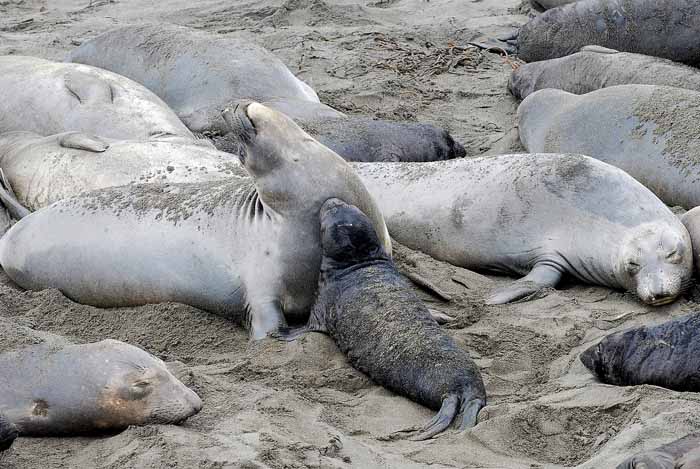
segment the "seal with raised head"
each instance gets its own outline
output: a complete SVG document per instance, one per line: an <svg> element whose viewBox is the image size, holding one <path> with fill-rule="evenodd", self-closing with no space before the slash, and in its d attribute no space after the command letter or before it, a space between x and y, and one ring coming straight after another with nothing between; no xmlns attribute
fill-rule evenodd
<svg viewBox="0 0 700 469"><path fill-rule="evenodd" d="M68 55L69 61L97 66L128 77L144 85L163 99L178 115L192 131L210 136L218 149L228 151L236 145L231 136L221 138L229 131L219 112L239 100L255 100L286 114L312 136L328 146L348 161L432 161L465 156L464 148L452 139L448 132L428 124L408 122L393 122L376 119L348 116L321 103L313 89L293 75L281 61L266 49L247 41L172 25L149 24L123 27L105 33L83 44Z"/></svg>
<svg viewBox="0 0 700 469"><path fill-rule="evenodd" d="M700 204L700 135L697 131L696 117L700 111L700 92L673 87L644 85L621 85L603 89L579 96L559 90L547 89L533 93L522 102L518 110L518 122L521 141L529 152L564 153L568 152L584 154L621 168L650 189L667 204L692 208Z"/></svg>
<svg viewBox="0 0 700 469"><path fill-rule="evenodd" d="M696 392L700 391L700 371L697 365L697 357L700 352L700 337L697 333L700 323L700 313L696 313L653 326L643 326L608 335L599 343L589 348L581 354L580 359L587 368L604 383L621 386L629 386L647 384L659 386L678 391L687 391Z"/></svg>
<svg viewBox="0 0 700 469"><path fill-rule="evenodd" d="M306 332L315 331L329 334L354 367L365 373L378 383L417 402L440 411L414 439L427 439L443 431L454 422L458 430L474 426L480 409L486 404L486 393L479 370L468 354L435 321L426 307L399 273L368 218L357 208L337 199L328 199L320 209L322 259L317 298L306 327L292 331L283 337L292 339Z"/></svg>
<svg viewBox="0 0 700 469"><path fill-rule="evenodd" d="M616 469L700 469L700 435L696 434L691 434L679 439L649 451L641 452L625 460L616 467Z"/></svg>
<svg viewBox="0 0 700 469"><path fill-rule="evenodd" d="M201 399L170 373L162 361L139 348L116 340L105 340L94 344L72 345L57 349L44 345L38 345L0 354L0 409L21 435L71 435L105 431L123 430L130 425L179 423L199 412L202 406Z"/></svg>
<svg viewBox="0 0 700 469"><path fill-rule="evenodd" d="M521 65L511 74L508 86L512 94L519 99L524 99L530 94L541 89L554 88L576 94L585 94L599 89L618 85L633 84L642 84L670 86L700 91L700 70L689 66L666 59L627 52L622 52L598 46L585 46L578 52L569 56Z"/></svg>
<svg viewBox="0 0 700 469"><path fill-rule="evenodd" d="M20 56L1 56L0 61L0 101L3 107L0 116L0 133L12 131L31 131L45 136L71 131L77 131L118 139L141 139L175 137L195 140L194 136L167 105L161 99L138 83L109 71L86 65L54 62L34 57Z"/></svg>
<svg viewBox="0 0 700 469"><path fill-rule="evenodd" d="M0 453L5 451L10 448L14 441L17 437L19 433L16 426L11 422L2 414L0 412Z"/></svg>
<svg viewBox="0 0 700 469"><path fill-rule="evenodd" d="M354 164L355 169L381 209L393 238L403 244L455 265L471 269L525 277L494 293L487 301L495 305L526 297L545 287L555 287L565 275L580 281L635 292L644 303L659 305L671 302L689 285L692 275L692 253L688 232L677 217L652 193L623 171L589 157L567 154L522 154L417 164L405 163Z"/></svg>
<svg viewBox="0 0 700 469"><path fill-rule="evenodd" d="M326 199L336 196L360 207L371 219L386 249L390 249L390 240L382 215L352 167L337 155L308 136L291 119L256 102L225 114L247 145L239 157L244 161L237 173L222 181L182 184L142 184L103 189L54 203L23 218L0 239L0 262L8 275L22 287L34 290L55 287L77 302L103 307L125 306L172 301L183 303L250 323L251 337L258 339L286 324L285 316L305 319L312 304L321 261L318 210Z"/></svg>

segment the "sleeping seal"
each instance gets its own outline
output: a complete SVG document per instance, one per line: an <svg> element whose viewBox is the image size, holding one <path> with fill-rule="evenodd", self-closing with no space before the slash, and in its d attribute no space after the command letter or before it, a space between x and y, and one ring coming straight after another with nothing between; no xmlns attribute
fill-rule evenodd
<svg viewBox="0 0 700 469"><path fill-rule="evenodd" d="M111 72L86 65L58 63L38 58L22 56L0 56L0 101L3 107L0 116L0 133L11 131L29 131L44 135L51 135L71 131L77 131L118 139L141 139L175 137L194 140L194 136L163 101L142 86L129 79Z"/></svg>
<svg viewBox="0 0 700 469"><path fill-rule="evenodd" d="M578 52L569 56L521 65L511 75L508 86L512 94L519 99L523 99L535 91L548 88L555 88L575 94L583 94L607 87L628 84L644 84L670 86L700 91L700 70L689 66L661 58L607 49L599 46L585 46Z"/></svg>
<svg viewBox="0 0 700 469"><path fill-rule="evenodd" d="M700 338L697 333L700 323L700 313L696 313L669 321L656 326L643 326L608 335L599 343L583 352L580 358L585 366L604 383L621 386L628 386L644 384L656 385L678 391L687 391L696 392L700 391L700 371L697 365L697 357L700 350Z"/></svg>
<svg viewBox="0 0 700 469"><path fill-rule="evenodd" d="M700 107L700 93L679 88L645 85L622 85L603 89L579 96L558 90L546 89L533 93L524 100L518 110L518 122L521 141L529 152L576 153L584 154L621 168L650 189L667 204L692 208L700 204L700 135L697 131L696 120Z"/></svg>
<svg viewBox="0 0 700 469"><path fill-rule="evenodd" d="M240 100L255 100L286 114L312 136L328 146L348 161L432 161L465 156L464 148L453 140L448 132L430 125L408 122L392 122L374 119L350 117L321 103L312 88L294 76L282 62L267 50L250 42L173 25L152 24L122 27L105 33L83 44L68 55L69 61L97 66L128 77L142 84L159 96L169 105L192 131L211 136L217 148L226 151L236 150L236 142L231 140L233 136L221 137L229 131L221 116L221 110Z"/></svg>
<svg viewBox="0 0 700 469"><path fill-rule="evenodd" d="M225 114L246 145L240 155L243 165L226 180L185 184L146 184L104 189L54 203L20 220L0 240L0 264L14 281L26 289L57 288L77 302L102 307L125 306L172 301L183 303L250 323L251 337L258 339L286 324L285 316L306 318L313 299L321 261L318 210L326 199L337 196L360 207L370 217L386 248L390 249L389 237L381 213L352 168L343 159L308 136L287 117L255 102Z"/></svg>
<svg viewBox="0 0 700 469"><path fill-rule="evenodd" d="M376 383L440 412L421 431L414 439L427 439L443 431L454 421L457 428L464 429L475 425L479 410L486 404L486 394L478 367L471 359L433 319L429 311L398 272L367 217L357 208L337 199L328 199L320 209L322 259L317 298L306 327L281 335L289 340L309 331L325 332L331 336L354 367L369 375Z"/></svg>
<svg viewBox="0 0 700 469"><path fill-rule="evenodd" d="M523 154L419 164L403 163L354 164L354 168L382 210L392 237L404 245L424 252L437 259L467 268L525 277L494 293L487 301L493 304L505 303L525 297L545 287L555 287L564 275L571 276L581 281L635 292L643 302L653 305L671 303L689 284L692 274L692 253L688 232L674 214L653 194L624 172L614 167L585 156L552 154Z"/></svg>
<svg viewBox="0 0 700 469"><path fill-rule="evenodd" d="M10 448L14 441L18 435L18 431L15 425L10 422L3 414L0 414L0 453L5 451Z"/></svg>
<svg viewBox="0 0 700 469"><path fill-rule="evenodd" d="M199 412L202 406L200 398L170 373L162 361L137 347L114 340L105 340L97 343L67 346L58 350L43 344L0 354L0 410L16 427L20 435L71 435L101 431L121 430L131 425L179 423Z"/></svg>
<svg viewBox="0 0 700 469"><path fill-rule="evenodd" d="M638 453L619 464L616 469L700 469L700 435L695 434L686 436L670 443L661 446L655 449Z"/></svg>

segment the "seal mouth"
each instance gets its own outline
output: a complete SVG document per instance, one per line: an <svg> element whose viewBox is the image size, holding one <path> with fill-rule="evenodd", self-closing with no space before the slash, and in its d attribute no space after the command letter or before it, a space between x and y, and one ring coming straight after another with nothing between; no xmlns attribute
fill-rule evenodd
<svg viewBox="0 0 700 469"><path fill-rule="evenodd" d="M247 154L246 146L251 144L254 139L257 135L257 130L253 120L249 117L248 110L249 106L254 102L246 100L245 102L237 103L234 108L227 108L222 111L222 117L239 143L238 154L241 163L245 166Z"/></svg>
<svg viewBox="0 0 700 469"><path fill-rule="evenodd" d="M647 304L654 306L661 306L669 304L675 301L676 297L676 296L672 295L668 295L670 296L654 297L650 298L647 302Z"/></svg>

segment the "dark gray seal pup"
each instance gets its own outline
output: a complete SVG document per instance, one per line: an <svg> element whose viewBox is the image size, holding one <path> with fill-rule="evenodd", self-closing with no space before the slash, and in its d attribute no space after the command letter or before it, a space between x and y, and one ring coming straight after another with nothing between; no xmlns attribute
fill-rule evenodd
<svg viewBox="0 0 700 469"><path fill-rule="evenodd" d="M664 58L692 65L700 64L700 43L696 40L700 33L700 2L694 0L581 0L548 11L532 19L520 29L517 38L517 54L523 61L532 62L561 57L575 53L587 45L597 45L621 51L637 53Z"/></svg>
<svg viewBox="0 0 700 469"><path fill-rule="evenodd" d="M619 464L615 469L700 469L700 435L695 434L691 434L670 443L661 446L652 450L638 453Z"/></svg>
<svg viewBox="0 0 700 469"><path fill-rule="evenodd" d="M235 150L235 142L230 141L233 136L221 138L229 129L221 118L221 110L240 100L255 100L286 114L312 136L328 146L348 161L431 161L465 156L464 148L453 140L449 133L431 125L350 117L321 103L313 89L293 75L281 61L264 48L243 40L202 32L179 26L158 24L121 27L85 42L68 56L69 61L97 66L128 77L142 84L159 96L169 105L193 132L211 136L217 148L226 151Z"/></svg>
<svg viewBox="0 0 700 469"><path fill-rule="evenodd" d="M16 426L12 423L2 414L0 414L0 453L5 451L10 448L14 441L17 437L19 433Z"/></svg>
<svg viewBox="0 0 700 469"><path fill-rule="evenodd" d="M585 46L578 52L569 56L521 65L511 75L508 88L517 99L524 99L530 94L541 89L554 88L576 94L584 94L606 87L629 84L644 84L670 86L700 91L700 70L695 68L666 59L638 54L618 51L597 46Z"/></svg>
<svg viewBox="0 0 700 469"><path fill-rule="evenodd" d="M700 353L700 336L697 332L700 327L700 313L695 313L654 326L642 326L606 336L601 342L583 352L580 358L586 367L604 383L621 386L647 384L659 386L678 391L687 391L696 392L700 391L700 371L697 365L697 358Z"/></svg>
<svg viewBox="0 0 700 469"><path fill-rule="evenodd" d="M0 115L0 133L12 131L29 131L46 136L71 131L78 131L110 138L146 140L156 138L177 138L195 141L194 136L167 105L158 97L138 83L109 71L86 65L54 62L34 57L18 56L0 56L0 101L2 108Z"/></svg>
<svg viewBox="0 0 700 469"><path fill-rule="evenodd" d="M621 85L603 89L579 96L559 90L547 89L533 93L522 102L517 112L520 137L526 149L531 152L565 153L569 152L584 154L621 168L654 192L666 204L691 208L700 205L700 140L695 120L700 110L700 93L680 88L645 85Z"/></svg>
<svg viewBox="0 0 700 469"><path fill-rule="evenodd" d="M383 217L364 185L347 162L303 132L291 119L256 102L227 113L227 118L247 144L240 155L243 165L225 180L185 184L142 184L103 189L56 202L23 218L0 239L0 261L6 273L22 287L35 290L53 287L78 302L101 307L130 306L171 301L180 302L250 324L251 338L259 339L287 323L285 317L306 319L313 301L321 260L318 210L326 199L337 196L360 207L372 220L388 251L391 245Z"/></svg>
<svg viewBox="0 0 700 469"><path fill-rule="evenodd" d="M137 347L114 340L105 340L97 343L67 346L58 350L42 344L0 354L0 409L7 419L15 425L20 435L71 435L96 432L121 430L131 425L179 423L199 412L202 406L200 398L170 373L162 361Z"/></svg>
<svg viewBox="0 0 700 469"><path fill-rule="evenodd" d="M354 367L369 375L373 380L393 391L440 412L420 430L415 439L427 439L443 431L453 423L460 430L474 426L480 409L486 404L486 394L479 370L466 351L460 348L432 317L430 312L399 273L368 218L357 208L337 199L328 199L320 209L322 258L317 298L306 327L281 335L290 340L306 332L315 331L329 334Z"/></svg>
<svg viewBox="0 0 700 469"><path fill-rule="evenodd" d="M623 171L589 157L567 154L521 154L427 163L393 163L353 164L355 169L382 210L391 234L400 243L428 254L437 259L470 269L524 277L490 296L486 301L493 304L505 303L529 296L543 288L556 286L565 275L583 282L634 292L646 304L659 305L673 302L689 284L692 277L692 250L688 232L677 217L652 193Z"/></svg>

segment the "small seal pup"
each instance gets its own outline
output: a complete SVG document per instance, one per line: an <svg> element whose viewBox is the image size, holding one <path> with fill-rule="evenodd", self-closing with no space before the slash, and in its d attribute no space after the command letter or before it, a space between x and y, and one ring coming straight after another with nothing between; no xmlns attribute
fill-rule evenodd
<svg viewBox="0 0 700 469"><path fill-rule="evenodd" d="M486 300L490 304L500 304L526 297L545 287L555 287L565 274L583 282L634 292L646 304L659 305L671 302L690 284L692 273L692 252L688 232L677 217L652 193L622 170L588 157L569 154L521 154L427 163L391 163L353 164L354 168L382 210L391 234L398 242L447 262L470 269L525 277L496 292Z"/></svg>
<svg viewBox="0 0 700 469"><path fill-rule="evenodd" d="M511 75L508 86L511 93L518 99L524 99L530 94L541 89L554 88L576 94L584 94L606 87L629 84L642 84L670 86L700 91L700 70L695 68L666 59L627 52L622 52L597 46L585 46L577 53L563 57L520 65Z"/></svg>
<svg viewBox="0 0 700 469"><path fill-rule="evenodd" d="M0 413L0 453L5 451L9 449L18 435L18 431L16 426L9 421L4 415Z"/></svg>
<svg viewBox="0 0 700 469"><path fill-rule="evenodd" d="M700 205L700 138L695 123L695 117L700 110L700 93L680 88L645 85L621 85L603 89L579 96L559 90L547 89L533 93L522 102L517 113L520 139L529 152L574 153L584 154L621 168L654 192L666 204L692 208Z"/></svg>
<svg viewBox="0 0 700 469"><path fill-rule="evenodd" d="M58 349L39 344L0 355L0 410L16 427L20 435L71 435L96 432L121 430L130 425L163 424L179 423L199 412L202 406L200 398L170 373L162 361L139 348L116 340L105 340L94 344L73 345Z"/></svg>
<svg viewBox="0 0 700 469"><path fill-rule="evenodd" d="M226 180L186 184L142 184L103 189L59 201L22 218L0 240L0 263L13 281L27 289L57 288L76 302L102 307L130 306L171 301L187 304L250 324L251 338L258 339L286 324L285 316L305 321L313 301L321 260L318 211L324 201L335 196L359 206L372 220L387 251L391 243L381 212L349 164L303 132L291 119L256 102L226 113L226 118L246 143L240 154L242 166Z"/></svg>
<svg viewBox="0 0 700 469"><path fill-rule="evenodd" d="M461 430L475 425L479 410L486 405L486 394L479 370L466 351L460 348L432 317L429 311L398 272L368 218L357 208L337 199L328 199L320 209L322 259L317 298L306 327L280 334L282 338L290 340L310 331L323 332L329 334L354 367L369 375L376 383L440 412L413 439L427 439L445 430L452 422Z"/></svg>
<svg viewBox="0 0 700 469"><path fill-rule="evenodd" d="M700 435L695 434L691 434L670 443L661 446L652 450L641 452L627 459L617 466L616 469L700 469Z"/></svg>
<svg viewBox="0 0 700 469"><path fill-rule="evenodd" d="M166 104L150 91L132 80L108 71L85 65L54 62L34 57L20 56L0 56L0 101L3 107L0 116L0 133L11 131L31 131L43 135L51 135L69 131L78 131L116 139L183 138L187 140L195 140L194 136Z"/></svg>
<svg viewBox="0 0 700 469"><path fill-rule="evenodd" d="M700 338L697 333L700 323L700 313L695 313L654 326L643 326L608 335L598 344L589 348L581 354L580 358L584 365L604 383L621 386L647 384L659 386L678 391L687 391L696 392L700 391L700 371L697 366L697 357L700 352Z"/></svg>

